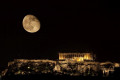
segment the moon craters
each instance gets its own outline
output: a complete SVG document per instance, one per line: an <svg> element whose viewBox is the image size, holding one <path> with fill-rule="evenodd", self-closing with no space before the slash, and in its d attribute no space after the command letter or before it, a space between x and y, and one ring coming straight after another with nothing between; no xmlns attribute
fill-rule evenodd
<svg viewBox="0 0 120 80"><path fill-rule="evenodd" d="M37 32L40 28L40 22L35 16L31 15L26 15L23 20L23 28L28 32L33 33Z"/></svg>

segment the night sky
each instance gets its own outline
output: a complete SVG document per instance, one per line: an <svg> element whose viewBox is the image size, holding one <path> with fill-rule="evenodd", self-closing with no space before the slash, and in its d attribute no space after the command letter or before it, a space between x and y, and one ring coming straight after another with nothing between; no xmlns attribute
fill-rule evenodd
<svg viewBox="0 0 120 80"><path fill-rule="evenodd" d="M77 1L63 0L57 1L59 0L48 0L50 1L44 0L38 1L32 0L34 1L26 0L22 1L14 0L16 1L10 0L9 1L1 2L0 9L0 55L0 69L2 69L6 67L8 62L18 58L23 59L25 58L30 59L50 59L54 60L58 59L58 53L61 52L91 52L97 55L97 61L105 61L120 62L120 28L119 30L120 24L120 7L119 2L113 2L109 0L81 0ZM37 32L32 34L27 32L23 29L22 23L23 17L28 14L31 14L35 16L40 20L41 26L40 30Z"/></svg>

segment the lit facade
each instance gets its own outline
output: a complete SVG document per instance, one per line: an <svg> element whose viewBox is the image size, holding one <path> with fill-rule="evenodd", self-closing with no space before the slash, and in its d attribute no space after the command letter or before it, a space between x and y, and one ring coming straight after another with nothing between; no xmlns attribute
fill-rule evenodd
<svg viewBox="0 0 120 80"><path fill-rule="evenodd" d="M47 73L54 74L52 73L57 74L65 74L73 76L80 76L78 75L87 76L96 76L100 75L101 72L103 76L109 76L109 74L114 72L115 70L115 68L120 68L120 64L119 63L105 62L98 62L94 61L96 56L91 53L59 53L59 60L51 60L45 59L47 60L36 59L38 60L30 59L32 60L24 59L15 59L14 61L10 62L8 62L8 68L3 71L2 72L2 76L9 75L11 75L11 73L15 75L19 75L34 74L45 74Z"/></svg>
<svg viewBox="0 0 120 80"><path fill-rule="evenodd" d="M59 53L59 60L66 60L67 59L80 62L83 61L93 61L95 59L95 55L94 55L91 53Z"/></svg>

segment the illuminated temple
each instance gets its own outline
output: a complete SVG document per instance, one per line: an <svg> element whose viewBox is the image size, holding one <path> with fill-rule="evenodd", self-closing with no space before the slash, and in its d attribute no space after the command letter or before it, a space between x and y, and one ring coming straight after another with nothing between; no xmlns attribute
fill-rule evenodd
<svg viewBox="0 0 120 80"><path fill-rule="evenodd" d="M91 53L59 53L59 60L66 60L67 59L80 62L83 61L93 61L95 56Z"/></svg>
<svg viewBox="0 0 120 80"><path fill-rule="evenodd" d="M8 62L8 68L3 71L2 72L2 76L9 75L18 75L35 74L47 74L47 73L51 74L55 74L60 75L60 74L65 75L78 76L82 75L83 76L97 76L101 75L104 76L108 76L114 73L114 72L116 68L120 68L120 64L119 63L107 62L99 62L95 61L96 56L94 54L90 53L59 53L59 60L53 60L43 59L45 60L41 59L15 59L14 61Z"/></svg>

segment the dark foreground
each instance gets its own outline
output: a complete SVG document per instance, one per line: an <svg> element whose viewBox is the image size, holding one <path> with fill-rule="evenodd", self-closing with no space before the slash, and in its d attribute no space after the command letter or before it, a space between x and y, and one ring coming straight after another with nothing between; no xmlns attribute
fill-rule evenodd
<svg viewBox="0 0 120 80"><path fill-rule="evenodd" d="M90 76L75 76L61 75L56 75L52 76L54 75L50 75L46 74L48 75L24 75L12 76L8 76L2 77L2 80L120 80L120 76L117 76L115 77L116 76L112 77L114 76L109 77L95 76L94 77Z"/></svg>

